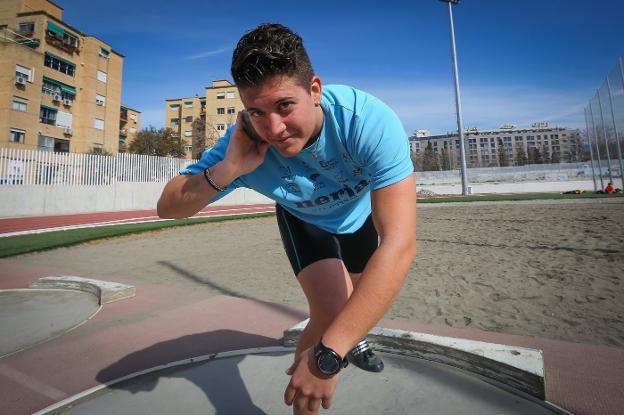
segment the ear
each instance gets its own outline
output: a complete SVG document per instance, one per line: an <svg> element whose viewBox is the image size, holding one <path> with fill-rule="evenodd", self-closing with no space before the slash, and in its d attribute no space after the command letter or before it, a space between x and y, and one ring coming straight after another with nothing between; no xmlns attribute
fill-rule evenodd
<svg viewBox="0 0 624 415"><path fill-rule="evenodd" d="M321 80L318 76L314 75L311 81L310 92L310 94L315 102L317 102L317 103L321 101L322 89L322 84Z"/></svg>

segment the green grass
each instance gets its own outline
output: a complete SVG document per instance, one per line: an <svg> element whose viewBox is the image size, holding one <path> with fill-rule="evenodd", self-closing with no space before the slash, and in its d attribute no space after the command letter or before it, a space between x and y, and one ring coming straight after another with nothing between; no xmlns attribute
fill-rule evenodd
<svg viewBox="0 0 624 415"><path fill-rule="evenodd" d="M270 216L275 213L263 213L257 214L220 217L197 218L135 224L119 225L68 230L0 238L0 258L14 256L26 253L52 249L74 245L94 240L116 237L130 234L153 231L180 226L185 226L209 222L247 218ZM484 201L548 200L582 199L623 197L623 194L607 195L589 193L566 195L551 193L536 193L534 194L497 194L493 195L419 198L417 203L438 203Z"/></svg>
<svg viewBox="0 0 624 415"><path fill-rule="evenodd" d="M121 236L136 233L146 232L175 227L192 225L209 222L268 216L274 215L274 213L257 213L259 214L240 215L221 217L209 217L133 224L115 225L100 227L75 229L0 238L0 258L18 255L33 252L52 249L74 245L94 240Z"/></svg>
<svg viewBox="0 0 624 415"><path fill-rule="evenodd" d="M624 196L624 194L597 194L587 192L589 193L575 194L541 193L517 194L491 194L483 195L461 196L444 197L422 198L418 198L418 203L438 203L461 202L486 201L510 201L543 200L555 200L578 199L611 198Z"/></svg>

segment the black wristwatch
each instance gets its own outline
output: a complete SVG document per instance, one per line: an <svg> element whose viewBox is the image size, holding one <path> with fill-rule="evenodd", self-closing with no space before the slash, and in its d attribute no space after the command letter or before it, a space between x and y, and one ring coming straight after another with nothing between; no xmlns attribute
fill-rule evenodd
<svg viewBox="0 0 624 415"><path fill-rule="evenodd" d="M342 359L338 353L323 344L321 339L314 348L316 364L319 370L322 374L329 375L336 375L342 368L347 367L348 363L347 359Z"/></svg>

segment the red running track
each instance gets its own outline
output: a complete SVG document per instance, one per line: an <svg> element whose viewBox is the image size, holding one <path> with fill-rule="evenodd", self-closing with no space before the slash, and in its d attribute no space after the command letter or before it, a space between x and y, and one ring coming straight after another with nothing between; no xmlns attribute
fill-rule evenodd
<svg viewBox="0 0 624 415"><path fill-rule="evenodd" d="M147 222L163 220L157 216L156 210L137 210L133 211L105 212L65 215L42 216L7 218L0 219L0 236L9 236L13 234L42 232L61 229L68 227L76 227L101 226ZM276 207L272 204L256 204L252 205L208 206L192 217L226 216L270 212L274 212Z"/></svg>

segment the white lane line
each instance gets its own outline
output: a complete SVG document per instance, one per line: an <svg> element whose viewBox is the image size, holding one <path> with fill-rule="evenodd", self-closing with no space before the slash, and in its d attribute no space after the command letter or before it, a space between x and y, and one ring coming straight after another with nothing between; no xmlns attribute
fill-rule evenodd
<svg viewBox="0 0 624 415"><path fill-rule="evenodd" d="M33 391L56 401L67 398L69 395L66 393L51 386L37 380L27 375L4 364L0 364L0 374Z"/></svg>
<svg viewBox="0 0 624 415"><path fill-rule="evenodd" d="M141 217L99 222L94 223L47 228L3 233L0 234L0 238L5 237L45 233L66 230L100 227L124 224L133 224L166 221L170 221L175 219L161 219L156 216ZM264 213L271 213L276 210L272 207L264 210L252 210L253 208L225 209L201 212L190 218L191 219L214 216L222 216L245 215ZM220 214L225 212L229 212L226 214Z"/></svg>

